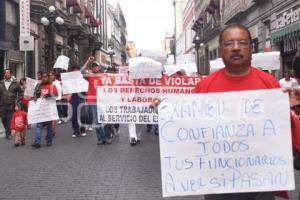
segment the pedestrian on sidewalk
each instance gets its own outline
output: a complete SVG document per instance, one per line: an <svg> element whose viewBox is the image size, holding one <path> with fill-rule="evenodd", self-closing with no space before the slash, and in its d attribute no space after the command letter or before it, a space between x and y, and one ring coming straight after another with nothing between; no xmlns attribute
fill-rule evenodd
<svg viewBox="0 0 300 200"><path fill-rule="evenodd" d="M84 98L83 100L84 94L82 93L74 93L68 96L70 104L71 102L72 108L72 126L73 130L72 137L75 138L80 137L80 136L84 137L88 134L86 134L86 130L82 122L80 121L82 117L80 117L84 114L83 109L85 108L79 105L84 105ZM73 64L70 68L71 71L80 71L80 66L77 64ZM80 108L81 108L81 110L77 110Z"/></svg>
<svg viewBox="0 0 300 200"><path fill-rule="evenodd" d="M41 83L36 86L35 90L34 99L37 100L37 98L42 98L46 99L51 98L55 99L58 95L58 92L56 86L50 83L50 82L48 73L44 72L42 75L42 78ZM37 123L35 133L34 139L34 143L32 145L33 148L36 149L41 147L41 139L42 129L45 125L47 127L46 144L48 146L52 146L53 132L52 125L52 121L45 121L47 122L43 122Z"/></svg>
<svg viewBox="0 0 300 200"><path fill-rule="evenodd" d="M82 67L81 72L89 83L88 93L87 91L86 96L86 100L88 107L89 112L92 113L92 119L93 123L96 127L97 144L99 145L106 144L110 144L112 143L111 134L104 128L105 124L98 123L97 110L97 86L99 86L102 84L100 79L101 73L105 72L105 67L101 66L99 62L95 60L93 56L90 56ZM87 68L89 64L91 64L91 68L92 69L87 72Z"/></svg>
<svg viewBox="0 0 300 200"><path fill-rule="evenodd" d="M21 90L20 86L16 80L12 78L12 71L9 69L5 69L4 72L4 79L0 81L0 117L2 121L3 125L5 129L6 139L10 139L11 135L11 128L10 130L11 119L14 112L14 108L15 102L18 102L20 97Z"/></svg>
<svg viewBox="0 0 300 200"><path fill-rule="evenodd" d="M16 103L15 106L15 111L12 117L11 124L10 126L12 130L12 132L14 132L15 137L15 141L14 146L17 147L20 145L25 145L26 128L27 122L27 114L22 108L22 107L21 103Z"/></svg>

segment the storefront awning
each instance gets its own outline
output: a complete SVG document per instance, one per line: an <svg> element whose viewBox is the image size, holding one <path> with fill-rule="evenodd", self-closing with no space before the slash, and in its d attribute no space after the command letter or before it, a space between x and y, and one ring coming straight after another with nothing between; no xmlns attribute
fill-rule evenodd
<svg viewBox="0 0 300 200"><path fill-rule="evenodd" d="M271 38L273 42L278 42L282 40L287 37L294 36L300 37L300 22L298 22L283 29L275 32L273 33L271 33Z"/></svg>

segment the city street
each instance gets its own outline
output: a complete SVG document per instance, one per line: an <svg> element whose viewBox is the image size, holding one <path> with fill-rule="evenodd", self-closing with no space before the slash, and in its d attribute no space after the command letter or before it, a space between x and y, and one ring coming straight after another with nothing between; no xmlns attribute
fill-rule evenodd
<svg viewBox="0 0 300 200"><path fill-rule="evenodd" d="M97 146L94 131L89 133L87 137L75 138L71 137L71 133L70 123L66 124L57 126L57 134L52 147L46 147L44 141L41 149L33 150L31 146L34 128L28 131L26 145L22 147L15 148L13 145L13 140L0 139L0 161L1 165L0 170L0 199L3 200L7 199L12 200L18 199L23 200L34 200L38 199L45 200L93 199L106 200L126 199L131 200L153 200L162 199L161 190L160 167L158 137L151 133L144 132L141 144L133 147L129 145L128 135L126 126L121 126L121 132L120 136L116 137L112 145ZM167 199L190 200L200 200L204 198L198 196L185 198L181 197ZM291 200L298 200L297 192L292 192ZM300 176L300 172L296 173L299 190ZM44 129L43 137L46 135Z"/></svg>

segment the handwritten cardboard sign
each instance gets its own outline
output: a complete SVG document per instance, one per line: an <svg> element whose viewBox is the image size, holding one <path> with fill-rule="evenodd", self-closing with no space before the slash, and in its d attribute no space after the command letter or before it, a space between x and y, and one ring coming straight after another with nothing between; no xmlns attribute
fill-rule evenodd
<svg viewBox="0 0 300 200"><path fill-rule="evenodd" d="M89 83L83 78L83 76L80 71L75 71L73 72L61 73L62 86L63 94L70 94L74 93L87 92Z"/></svg>
<svg viewBox="0 0 300 200"><path fill-rule="evenodd" d="M70 58L66 56L62 55L58 56L58 57L53 67L54 68L59 68L67 71L68 70Z"/></svg>
<svg viewBox="0 0 300 200"><path fill-rule="evenodd" d="M159 131L162 185L163 197L224 193L293 190L295 186L292 151L290 119L288 96L279 89L263 90L219 93L203 94L181 95L166 97L159 107Z"/></svg>
<svg viewBox="0 0 300 200"><path fill-rule="evenodd" d="M28 77L26 77L26 87L24 92L24 96L33 97L34 95L35 88L39 81L34 79L32 79Z"/></svg>
<svg viewBox="0 0 300 200"><path fill-rule="evenodd" d="M32 124L41 122L45 122L50 121L57 120L59 119L56 104L56 100L54 99L48 99L38 98L36 101L32 100L33 101L29 101L28 114L28 124Z"/></svg>

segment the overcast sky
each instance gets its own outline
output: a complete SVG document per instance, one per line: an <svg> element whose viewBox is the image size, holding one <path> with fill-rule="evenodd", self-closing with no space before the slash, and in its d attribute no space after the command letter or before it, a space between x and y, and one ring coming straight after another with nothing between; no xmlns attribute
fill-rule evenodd
<svg viewBox="0 0 300 200"><path fill-rule="evenodd" d="M161 43L165 36L167 31L169 33L174 33L174 17L173 0L107 0L115 6L119 2L121 6L127 25L128 39L130 41L134 41L139 53L142 49L151 50L162 50Z"/></svg>

